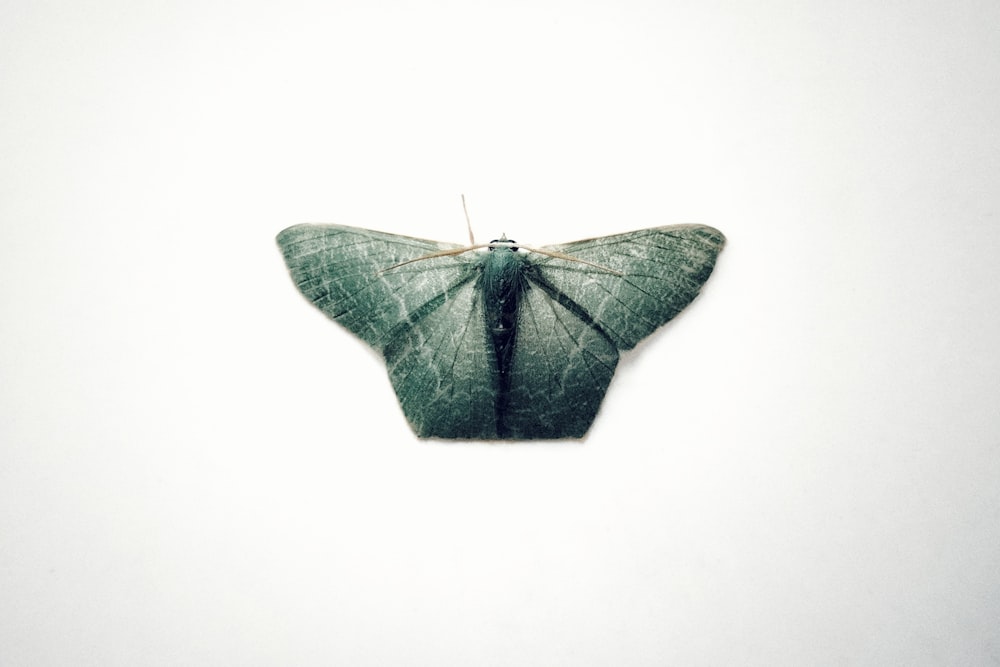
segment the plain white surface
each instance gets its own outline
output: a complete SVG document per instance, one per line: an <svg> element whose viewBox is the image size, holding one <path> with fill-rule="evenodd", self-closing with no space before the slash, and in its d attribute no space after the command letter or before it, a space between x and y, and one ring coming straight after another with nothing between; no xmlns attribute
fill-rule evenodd
<svg viewBox="0 0 1000 667"><path fill-rule="evenodd" d="M668 665L997 664L1000 660L1000 317L1000 193L1000 7L994 2L444 2L98 2L5 3L0 15L0 665ZM722 228L730 242L700 300L625 360L586 442L519 445L451 444L415 440L400 413L380 359L309 306L293 289L272 238L284 226L306 221L336 222L461 243L466 237L458 194L465 193L479 238L502 234L537 245L663 224L701 222Z"/></svg>

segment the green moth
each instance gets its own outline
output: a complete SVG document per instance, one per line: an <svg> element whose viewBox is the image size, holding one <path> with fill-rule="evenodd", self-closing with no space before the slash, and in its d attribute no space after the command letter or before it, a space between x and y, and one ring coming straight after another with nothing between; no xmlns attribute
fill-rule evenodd
<svg viewBox="0 0 1000 667"><path fill-rule="evenodd" d="M717 229L698 225L667 226L538 248L526 248L504 238L486 244L463 246L344 226L302 224L284 230L276 238L296 286L316 307L383 354L401 408L418 437L464 439L549 439L582 437L593 423L622 351L629 350L689 304L709 277L726 239Z"/></svg>

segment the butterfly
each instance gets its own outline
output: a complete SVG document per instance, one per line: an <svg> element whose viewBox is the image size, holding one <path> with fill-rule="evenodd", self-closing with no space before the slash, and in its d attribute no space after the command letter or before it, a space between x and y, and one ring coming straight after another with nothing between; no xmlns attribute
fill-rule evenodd
<svg viewBox="0 0 1000 667"><path fill-rule="evenodd" d="M398 401L416 435L423 438L528 440L583 437L594 420L623 350L629 349L675 316L695 298L711 274L726 238L716 229L698 224L651 228L539 248L527 248L503 237L487 244L464 246L346 226L301 224L287 228L276 239L297 288L315 306L383 355Z"/></svg>

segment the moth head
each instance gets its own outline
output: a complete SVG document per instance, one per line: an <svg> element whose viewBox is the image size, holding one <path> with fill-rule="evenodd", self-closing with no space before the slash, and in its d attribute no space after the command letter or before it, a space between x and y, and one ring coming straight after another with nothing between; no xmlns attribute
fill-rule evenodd
<svg viewBox="0 0 1000 667"><path fill-rule="evenodd" d="M507 239L505 233L501 238L492 240L489 245L489 251L492 252L497 248L503 248L514 252L519 251L515 241Z"/></svg>

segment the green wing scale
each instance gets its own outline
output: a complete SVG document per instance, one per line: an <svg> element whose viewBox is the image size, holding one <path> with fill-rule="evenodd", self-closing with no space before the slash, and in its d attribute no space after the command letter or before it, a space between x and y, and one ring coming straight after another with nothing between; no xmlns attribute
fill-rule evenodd
<svg viewBox="0 0 1000 667"><path fill-rule="evenodd" d="M301 292L322 311L383 354L401 408L418 436L463 439L551 439L583 436L593 422L618 361L620 350L628 350L676 315L695 298L712 271L725 237L712 227L690 225L655 228L530 250L503 239L491 243L488 251L465 250L462 246L337 225L298 225L282 231L277 240L293 278Z"/></svg>

